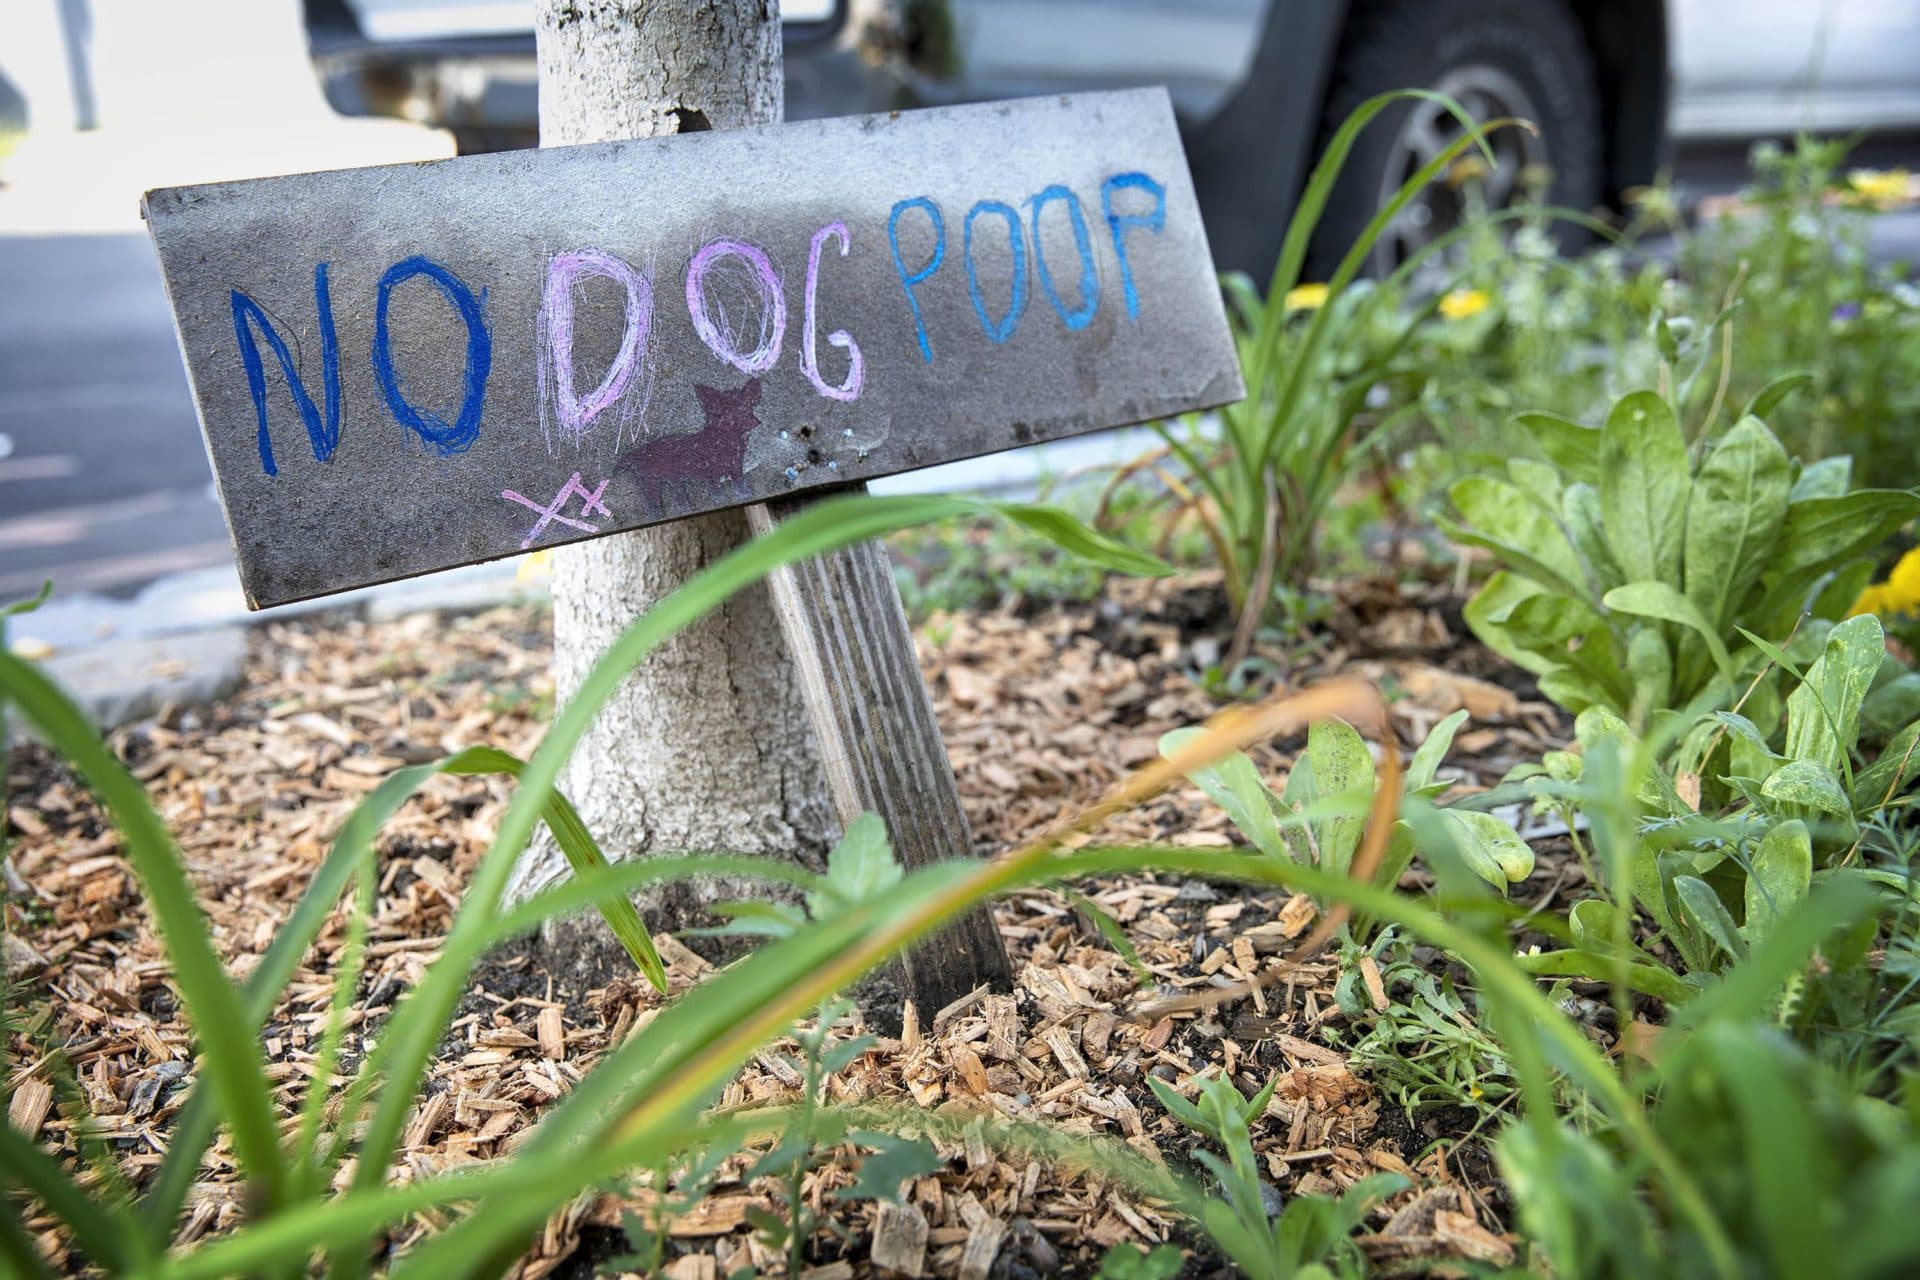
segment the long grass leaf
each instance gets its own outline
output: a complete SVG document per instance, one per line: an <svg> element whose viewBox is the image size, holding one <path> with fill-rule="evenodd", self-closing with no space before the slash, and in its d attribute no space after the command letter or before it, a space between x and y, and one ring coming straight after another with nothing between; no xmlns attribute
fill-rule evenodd
<svg viewBox="0 0 1920 1280"><path fill-rule="evenodd" d="M450 933L449 944L466 932L484 932L566 759L627 674L670 637L720 606L730 596L786 565L860 541L944 518L998 512L998 504L957 497L850 495L820 502L783 521L776 531L729 552L664 598L620 635L587 673L574 697L563 707L520 777L522 784L503 816L492 845L477 866ZM437 961L396 1011L366 1067L384 1088L365 1132L354 1185L366 1189L382 1181L432 1050L463 989L468 968ZM1088 530L1083 546L1119 545Z"/></svg>
<svg viewBox="0 0 1920 1280"><path fill-rule="evenodd" d="M370 860L379 832L405 802L432 778L444 774L468 776L496 773L517 777L524 765L517 757L493 747L465 748L440 761L404 767L389 775L350 812L313 878L244 985L243 996L249 1036L257 1033L356 872ZM144 1200L140 1216L155 1248L164 1246L214 1132L216 1112L213 1094L196 1086L176 1120L168 1150ZM555 790L541 812L562 848L585 865L606 863L566 797ZM646 973L648 956L662 975L651 941L641 928L639 941L627 949ZM629 902L624 913L610 900L602 909L611 922L625 914L638 921ZM635 929L624 922L614 930L628 944Z"/></svg>
<svg viewBox="0 0 1920 1280"><path fill-rule="evenodd" d="M111 1268L129 1268L146 1256L140 1246L145 1237L132 1228L131 1214L110 1200L89 1196L55 1160L0 1116L0 1188L18 1187L36 1197L45 1209L69 1228L75 1242L94 1263Z"/></svg>
<svg viewBox="0 0 1920 1280"><path fill-rule="evenodd" d="M261 1048L250 1032L242 998L220 962L173 839L143 788L110 752L76 706L37 669L10 654L0 653L0 687L81 775L111 814L167 949L172 972L202 1050L205 1074L231 1122L235 1150L248 1178L257 1208L269 1211L281 1202L286 1175Z"/></svg>

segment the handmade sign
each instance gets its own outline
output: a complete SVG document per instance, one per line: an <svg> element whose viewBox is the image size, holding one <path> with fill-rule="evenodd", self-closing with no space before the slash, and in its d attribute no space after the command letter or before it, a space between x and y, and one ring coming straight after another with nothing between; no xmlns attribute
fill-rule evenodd
<svg viewBox="0 0 1920 1280"><path fill-rule="evenodd" d="M159 190L144 200L250 603L256 608L794 493L1229 402L1244 394L1189 174L1164 90L1031 100Z"/></svg>

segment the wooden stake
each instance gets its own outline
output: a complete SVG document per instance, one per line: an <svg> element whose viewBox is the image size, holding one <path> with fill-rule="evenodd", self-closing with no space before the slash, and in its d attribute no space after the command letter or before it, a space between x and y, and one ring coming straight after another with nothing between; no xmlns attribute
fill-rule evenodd
<svg viewBox="0 0 1920 1280"><path fill-rule="evenodd" d="M822 555L778 572L769 580L775 608L793 655L831 793L844 824L871 810L884 821L899 861L910 870L947 859L975 857L968 826L885 548L876 539ZM996 992L1011 991L1011 965L988 908L982 906L910 951L904 959L910 996L924 1011L942 1008L984 984ZM761 535L822 494L815 492L747 509L750 527Z"/></svg>

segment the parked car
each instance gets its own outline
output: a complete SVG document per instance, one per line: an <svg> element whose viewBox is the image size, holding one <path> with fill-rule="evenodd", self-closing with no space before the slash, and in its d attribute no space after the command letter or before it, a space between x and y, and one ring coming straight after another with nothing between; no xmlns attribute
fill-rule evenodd
<svg viewBox="0 0 1920 1280"><path fill-rule="evenodd" d="M1264 272L1276 256L1289 209L1322 142L1355 105L1379 91L1418 85L1447 92L1480 119L1517 115L1536 122L1538 131L1502 130L1487 196L1503 202L1528 170L1550 175L1549 200L1579 209L1618 204L1624 192L1653 179L1664 160L1669 121L1681 137L1760 135L1808 125L1828 129L1920 124L1920 0L1889 0L1842 8L1799 0L785 0L787 115L795 119L1021 95L1164 83L1174 98L1216 255L1222 264ZM533 144L537 118L533 40L526 0L306 0L313 53L330 100L345 113L396 113L450 127L468 150ZM1458 130L1440 105L1422 102L1398 107L1364 135L1329 205L1322 257ZM1457 222L1459 194L1439 183L1403 213L1377 250L1376 268L1389 265Z"/></svg>

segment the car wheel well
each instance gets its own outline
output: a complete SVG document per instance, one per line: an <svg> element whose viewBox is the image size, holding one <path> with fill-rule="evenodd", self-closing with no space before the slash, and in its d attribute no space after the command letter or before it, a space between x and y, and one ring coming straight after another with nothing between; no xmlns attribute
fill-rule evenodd
<svg viewBox="0 0 1920 1280"><path fill-rule="evenodd" d="M1608 174L1607 192L1617 204L1624 192L1652 182L1667 162L1667 125L1670 96L1669 32L1666 0L1569 0L1595 62L1596 80L1602 94L1602 112Z"/></svg>

